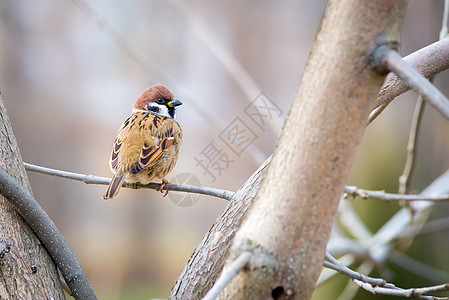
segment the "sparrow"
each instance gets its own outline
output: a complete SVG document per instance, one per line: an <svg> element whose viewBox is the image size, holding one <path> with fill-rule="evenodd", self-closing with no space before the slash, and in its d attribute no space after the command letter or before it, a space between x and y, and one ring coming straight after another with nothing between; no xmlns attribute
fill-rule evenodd
<svg viewBox="0 0 449 300"><path fill-rule="evenodd" d="M156 179L162 179L161 191L168 182L164 177L173 169L177 161L179 149L182 139L182 129L175 119L176 113L176 107L182 104L164 85L155 85L146 89L139 95L134 103L131 116L121 125L113 144L112 152L109 163L110 168L114 175L102 199L111 199L117 195L124 181L131 183L147 184Z"/></svg>

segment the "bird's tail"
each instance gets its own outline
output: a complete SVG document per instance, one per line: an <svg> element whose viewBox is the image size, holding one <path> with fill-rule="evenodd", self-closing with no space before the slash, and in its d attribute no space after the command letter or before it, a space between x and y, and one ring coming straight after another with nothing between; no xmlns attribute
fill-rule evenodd
<svg viewBox="0 0 449 300"><path fill-rule="evenodd" d="M106 191L103 196L104 201L105 200L110 199L116 196L118 193L123 183L126 176L127 175L114 175Z"/></svg>

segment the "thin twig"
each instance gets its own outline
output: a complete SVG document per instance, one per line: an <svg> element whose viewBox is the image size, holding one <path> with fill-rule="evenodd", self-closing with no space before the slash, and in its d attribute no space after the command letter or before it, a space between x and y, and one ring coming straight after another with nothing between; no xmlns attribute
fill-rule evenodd
<svg viewBox="0 0 449 300"><path fill-rule="evenodd" d="M443 94L426 78L415 69L412 67L394 50L385 45L382 45L376 49L374 55L377 65L384 66L389 70L395 73L408 85L424 96L424 99L437 109L445 118L449 120L449 101L444 94Z"/></svg>
<svg viewBox="0 0 449 300"><path fill-rule="evenodd" d="M227 268L223 270L223 272L217 280L214 285L209 291L201 300L212 300L216 299L221 292L234 277L248 264L250 260L253 255L251 251L245 251L240 254L240 256L231 263Z"/></svg>
<svg viewBox="0 0 449 300"><path fill-rule="evenodd" d="M345 287L341 293L340 294L337 300L346 300L353 299L359 291L360 290L358 286L348 281ZM371 273L374 268L375 265L370 261L363 261L357 269L357 273L367 274Z"/></svg>
<svg viewBox="0 0 449 300"><path fill-rule="evenodd" d="M378 200L389 201L423 201L442 202L449 201L449 194L445 194L436 196L426 195L418 194L420 195L401 194L387 193L384 191L376 191L360 189L354 186L345 186L345 193L344 198L353 197L359 197L363 199L367 199L370 198Z"/></svg>
<svg viewBox="0 0 449 300"><path fill-rule="evenodd" d="M423 292L427 293L436 292L447 291L449 284L442 285L438 286L423 288L400 289L400 288L393 289L376 286L373 286L370 284L353 278L353 282L362 288L371 293L375 295L381 294L385 295L396 296L400 296L410 298L416 298L428 300L445 300L449 298L445 297L441 297L429 296L423 295Z"/></svg>
<svg viewBox="0 0 449 300"><path fill-rule="evenodd" d="M55 176L78 181L81 181L87 184L97 184L108 185L111 179L109 178L85 174L81 174L48 168L27 163L24 163L26 170L47 175ZM233 197L234 192L230 191L208 187L172 184L171 183L165 185L163 189L170 191L175 191L193 193L207 195L229 200ZM161 184L156 183L152 183L145 185L129 183L124 182L123 187L138 189L141 188L148 188L156 190L160 190Z"/></svg>
<svg viewBox="0 0 449 300"><path fill-rule="evenodd" d="M397 287L381 278L375 278L366 276L350 269L341 263L327 252L323 266L334 270L352 279L353 282L362 288L374 294L380 294L423 299L429 300L442 299L448 299L446 298L440 298L432 296L425 296L428 294L441 292L449 290L449 283L430 287L404 289Z"/></svg>
<svg viewBox="0 0 449 300"><path fill-rule="evenodd" d="M425 103L423 99L422 95L419 95L417 101L410 128L408 144L407 145L407 154L406 161L402 175L399 178L399 194L408 194L410 189L411 183L411 179L415 168L416 162L416 154L417 148L418 134L425 106Z"/></svg>
<svg viewBox="0 0 449 300"><path fill-rule="evenodd" d="M323 263L323 266L334 270L354 280L355 279L368 283L375 286L379 286L391 288L396 288L393 284L388 283L383 279L379 278L375 278L369 277L354 271L345 266L331 255L328 253L326 253L325 260Z"/></svg>
<svg viewBox="0 0 449 300"><path fill-rule="evenodd" d="M88 279L68 244L53 222L32 196L5 171L0 168L0 193L11 203L24 219L38 237L58 267L76 299L97 299Z"/></svg>
<svg viewBox="0 0 449 300"><path fill-rule="evenodd" d="M325 267L327 268L323 268L316 285L317 287L333 277L333 276L338 275L338 272L335 272L335 270ZM351 265L357 261L355 256L351 254L346 254L340 257L339 256L339 260L343 265L348 266L346 265ZM324 263L323 261L323 266L325 266Z"/></svg>

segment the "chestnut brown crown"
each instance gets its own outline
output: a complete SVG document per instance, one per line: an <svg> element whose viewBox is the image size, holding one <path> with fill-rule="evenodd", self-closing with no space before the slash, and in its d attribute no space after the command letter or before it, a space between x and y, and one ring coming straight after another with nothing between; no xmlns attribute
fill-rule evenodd
<svg viewBox="0 0 449 300"><path fill-rule="evenodd" d="M155 102L160 98L162 98L167 100L171 100L175 97L174 96L166 87L160 84L158 84L150 87L144 90L137 98L133 106L133 110L144 110L146 109L146 105L151 102Z"/></svg>

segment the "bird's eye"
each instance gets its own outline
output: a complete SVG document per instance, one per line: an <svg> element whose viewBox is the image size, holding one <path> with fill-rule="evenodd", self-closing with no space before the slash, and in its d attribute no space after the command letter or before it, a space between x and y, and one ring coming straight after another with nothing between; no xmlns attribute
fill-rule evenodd
<svg viewBox="0 0 449 300"><path fill-rule="evenodd" d="M158 98L156 102L159 104L164 104L164 102L165 102L163 98Z"/></svg>

